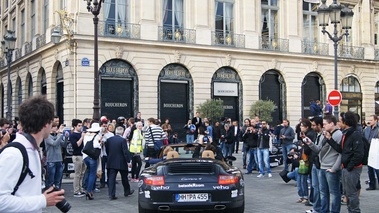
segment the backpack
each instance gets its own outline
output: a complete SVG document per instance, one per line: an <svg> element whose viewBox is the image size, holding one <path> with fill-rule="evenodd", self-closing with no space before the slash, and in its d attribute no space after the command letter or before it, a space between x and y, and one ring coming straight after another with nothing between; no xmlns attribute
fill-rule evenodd
<svg viewBox="0 0 379 213"><path fill-rule="evenodd" d="M12 142L8 144L0 150L0 155L6 148L11 147L18 148L21 153L23 158L23 164L21 173L17 183L12 193L10 193L14 196L19 187L26 177L27 173L28 174L33 178L35 177L29 167L29 161L26 149L21 143L17 142Z"/></svg>

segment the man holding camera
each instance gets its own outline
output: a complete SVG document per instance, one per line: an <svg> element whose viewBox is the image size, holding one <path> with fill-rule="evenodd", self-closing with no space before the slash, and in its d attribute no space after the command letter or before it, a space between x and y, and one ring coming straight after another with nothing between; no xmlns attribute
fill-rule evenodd
<svg viewBox="0 0 379 213"><path fill-rule="evenodd" d="M6 148L0 155L0 212L40 212L47 206L52 206L64 200L64 190L55 191L52 186L41 195L41 164L39 150L39 146L43 139L48 138L52 127L52 123L54 116L54 106L43 96L34 96L21 104L19 108L19 115L23 130L23 134L17 133L15 141L21 144L25 147L28 156L30 172L27 175L17 190L15 187L20 176L24 160L19 149L12 147Z"/></svg>
<svg viewBox="0 0 379 213"><path fill-rule="evenodd" d="M288 120L284 118L283 123L283 127L280 132L279 136L282 148L282 150L283 156L287 156L293 146L294 135L294 131L292 127L289 126L290 124ZM284 161L283 163L285 167L284 170L288 170L287 158L284 157L283 160Z"/></svg>

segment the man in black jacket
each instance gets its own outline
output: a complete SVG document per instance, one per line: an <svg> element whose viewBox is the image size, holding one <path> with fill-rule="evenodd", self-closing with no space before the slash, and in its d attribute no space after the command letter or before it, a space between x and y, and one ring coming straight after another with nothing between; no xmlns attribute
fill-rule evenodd
<svg viewBox="0 0 379 213"><path fill-rule="evenodd" d="M341 145L331 140L326 141L337 151L342 154L341 159L343 169L342 172L342 183L345 194L348 200L347 202L348 212L360 212L358 192L357 185L359 181L362 170L362 164L364 153L364 146L360 132L356 131L357 121L355 114L351 112L342 112L339 117L339 119L341 122L341 127L343 130L343 134L342 138Z"/></svg>
<svg viewBox="0 0 379 213"><path fill-rule="evenodd" d="M244 141L246 141L248 148L247 147L248 158L247 173L245 174L252 174L252 170L254 169L258 170L258 164L257 166L258 160L257 152L258 144L258 130L255 128L254 127L255 125L247 128L246 131L243 136ZM258 175L258 177L263 177L260 175Z"/></svg>
<svg viewBox="0 0 379 213"><path fill-rule="evenodd" d="M258 176L263 176L265 175L264 170L265 166L268 174L268 177L271 178L272 176L270 166L269 147L270 135L270 131L267 127L267 122L263 120L261 124L262 124L262 128L258 130L258 148L257 155L258 153L259 171L260 175Z"/></svg>
<svg viewBox="0 0 379 213"><path fill-rule="evenodd" d="M108 189L109 199L114 200L118 198L115 196L115 192L116 176L119 171L121 175L122 184L124 189L124 196L129 196L135 191L130 189L130 185L128 179L128 167L131 167L130 160L131 162L129 150L127 144L126 139L122 137L124 130L122 126L118 126L115 131L116 135L107 139L105 146L108 158L107 164L108 176Z"/></svg>

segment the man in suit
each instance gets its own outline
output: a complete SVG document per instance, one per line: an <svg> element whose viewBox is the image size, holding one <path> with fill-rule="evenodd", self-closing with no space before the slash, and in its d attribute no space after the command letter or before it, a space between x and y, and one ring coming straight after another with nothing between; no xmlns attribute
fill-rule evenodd
<svg viewBox="0 0 379 213"><path fill-rule="evenodd" d="M112 200L118 199L115 195L116 190L115 186L116 182L116 176L118 172L120 172L123 186L124 190L124 196L128 196L133 194L135 190L131 190L128 179L128 167L131 167L130 161L131 161L130 155L128 150L128 146L125 138L122 137L124 130L123 126L118 126L115 131L115 136L111 137L107 140L105 145L108 158L107 164L108 176L108 189L109 199Z"/></svg>
<svg viewBox="0 0 379 213"><path fill-rule="evenodd" d="M193 123L196 127L196 131L194 133L194 138L197 139L198 135L198 130L199 128L202 124L202 119L200 117L200 112L196 112L196 116L192 119L192 125Z"/></svg>

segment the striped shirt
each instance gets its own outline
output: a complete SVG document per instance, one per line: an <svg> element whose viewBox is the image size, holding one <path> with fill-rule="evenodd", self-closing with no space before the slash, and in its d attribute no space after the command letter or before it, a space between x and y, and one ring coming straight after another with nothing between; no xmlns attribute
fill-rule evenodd
<svg viewBox="0 0 379 213"><path fill-rule="evenodd" d="M146 128L145 134L144 137L146 146L153 147L154 147L154 141L155 141L156 142L162 140L166 138L166 134L163 132L162 128L156 125L150 125L150 127ZM154 140L153 140L153 138L154 136Z"/></svg>

